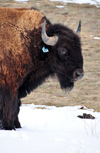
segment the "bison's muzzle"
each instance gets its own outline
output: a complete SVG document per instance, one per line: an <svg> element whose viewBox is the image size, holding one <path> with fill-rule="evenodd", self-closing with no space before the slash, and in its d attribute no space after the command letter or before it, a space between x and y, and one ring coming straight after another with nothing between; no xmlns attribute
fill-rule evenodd
<svg viewBox="0 0 100 153"><path fill-rule="evenodd" d="M83 69L79 68L80 69L76 69L73 73L73 79L70 81L74 82L80 79L82 79L83 75L84 77L84 73Z"/></svg>

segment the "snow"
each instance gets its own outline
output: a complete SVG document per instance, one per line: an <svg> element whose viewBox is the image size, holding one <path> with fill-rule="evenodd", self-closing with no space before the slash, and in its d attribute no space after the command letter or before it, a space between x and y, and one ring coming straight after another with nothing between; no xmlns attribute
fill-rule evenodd
<svg viewBox="0 0 100 153"><path fill-rule="evenodd" d="M23 2L27 2L29 0L16 0L14 1Z"/></svg>
<svg viewBox="0 0 100 153"><path fill-rule="evenodd" d="M96 5L96 6L100 5L100 0L49 0L52 1L58 1L66 3L71 3L84 4L88 3L92 5Z"/></svg>
<svg viewBox="0 0 100 153"><path fill-rule="evenodd" d="M49 0L52 1L57 1L64 2L62 4L72 3L83 4L87 4L88 3L92 5L96 5L97 7L100 6L100 0ZM14 0L18 2L23 2L24 3L29 1L27 0ZM59 8L64 8L62 6ZM58 5L57 7L59 7Z"/></svg>
<svg viewBox="0 0 100 153"><path fill-rule="evenodd" d="M60 6L55 6L58 8L64 8L66 6L58 5Z"/></svg>
<svg viewBox="0 0 100 153"><path fill-rule="evenodd" d="M95 37L92 35L89 36L92 37L94 39L100 40L100 37Z"/></svg>
<svg viewBox="0 0 100 153"><path fill-rule="evenodd" d="M31 153L62 153L60 152L67 153L100 153L100 112L95 112L94 113L92 109L84 109L86 110L78 109L82 106L66 107L57 107L59 108L52 106L45 106L30 104L32 105L22 105L20 109L19 117L22 127L21 129L17 129L16 131L12 130L13 131L7 131L1 130L0 133L0 153ZM96 117L92 120L90 119L81 119L76 116L81 115L84 113L88 113Z"/></svg>
<svg viewBox="0 0 100 153"><path fill-rule="evenodd" d="M16 0L14 1L26 3L29 1L27 0Z"/></svg>
<svg viewBox="0 0 100 153"><path fill-rule="evenodd" d="M94 39L100 39L100 37L94 37Z"/></svg>

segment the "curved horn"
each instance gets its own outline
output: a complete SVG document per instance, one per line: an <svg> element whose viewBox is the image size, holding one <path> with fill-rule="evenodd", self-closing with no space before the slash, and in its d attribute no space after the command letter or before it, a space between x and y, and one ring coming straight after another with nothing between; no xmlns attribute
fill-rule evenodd
<svg viewBox="0 0 100 153"><path fill-rule="evenodd" d="M78 27L76 31L77 34L80 34L81 28L81 21L80 19Z"/></svg>
<svg viewBox="0 0 100 153"><path fill-rule="evenodd" d="M53 46L57 43L58 39L58 37L56 36L48 37L46 33L45 27L46 21L44 21L42 29L42 33L41 34L43 42L47 45Z"/></svg>

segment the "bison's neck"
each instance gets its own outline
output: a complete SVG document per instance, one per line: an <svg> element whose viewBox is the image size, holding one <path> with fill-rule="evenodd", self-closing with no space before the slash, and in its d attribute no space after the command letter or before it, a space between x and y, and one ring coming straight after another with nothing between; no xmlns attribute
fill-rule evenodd
<svg viewBox="0 0 100 153"><path fill-rule="evenodd" d="M49 65L44 64L42 68L41 64L39 69L36 69L27 75L23 82L22 86L19 88L19 98L21 98L26 97L27 93L28 93L28 94L42 84L46 79L48 77L51 75L53 75L53 72L51 72Z"/></svg>

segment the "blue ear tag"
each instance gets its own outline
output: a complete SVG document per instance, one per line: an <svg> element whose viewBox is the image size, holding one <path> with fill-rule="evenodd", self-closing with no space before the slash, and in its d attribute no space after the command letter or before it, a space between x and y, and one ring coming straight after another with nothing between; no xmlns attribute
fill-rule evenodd
<svg viewBox="0 0 100 153"><path fill-rule="evenodd" d="M48 48L43 47L42 50L44 53L45 53L49 52Z"/></svg>

